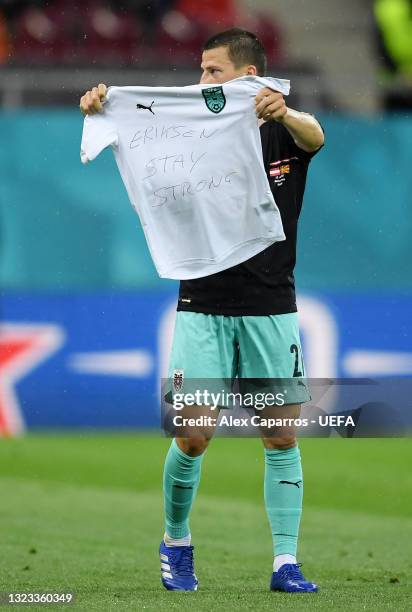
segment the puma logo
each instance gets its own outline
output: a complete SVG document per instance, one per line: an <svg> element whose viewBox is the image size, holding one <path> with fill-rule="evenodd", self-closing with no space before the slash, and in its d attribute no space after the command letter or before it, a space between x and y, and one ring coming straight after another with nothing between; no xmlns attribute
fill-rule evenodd
<svg viewBox="0 0 412 612"><path fill-rule="evenodd" d="M154 115L155 115L154 110L153 112L152 107L154 103L154 101L153 100L149 107L142 104L136 104L136 108L139 110L140 109L144 109L148 110Z"/></svg>
<svg viewBox="0 0 412 612"><path fill-rule="evenodd" d="M297 486L299 488L300 488L300 484L299 483L303 482L300 480L296 482L292 482L284 480L282 480L281 479L280 484L284 483L285 484L289 484Z"/></svg>

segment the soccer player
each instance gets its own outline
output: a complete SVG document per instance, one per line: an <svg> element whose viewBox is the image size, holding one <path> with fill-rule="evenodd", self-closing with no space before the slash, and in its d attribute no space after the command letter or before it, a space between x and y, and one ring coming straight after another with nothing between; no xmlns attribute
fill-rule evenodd
<svg viewBox="0 0 412 612"><path fill-rule="evenodd" d="M298 326L294 279L298 217L301 210L309 162L324 143L323 129L312 115L288 108L281 93L264 88L255 96L256 112L259 119L264 163L272 192L281 214L286 240L272 245L247 261L222 272L193 280L181 281L169 371L185 378L247 379L295 379L303 376L304 372ZM303 480L300 454L294 426L282 426L269 431L261 429L265 456L264 499L273 539L274 559L270 590L290 592L317 592L317 585L305 579L296 558L299 525L302 509ZM206 428L197 432L196 437L175 437L165 459L164 472L165 534L160 546L161 573L163 585L170 590L197 590L198 584L194 569L193 549L189 524L189 515L199 485L202 461L213 432ZM254 34L235 28L215 35L203 47L200 84L216 85L246 75L265 75L266 58L263 46ZM309 399L305 384L291 387L284 406L268 406L259 412L262 417L297 419L300 414L301 403ZM102 111L107 86L101 84L89 91L81 98L80 106L84 115Z"/></svg>

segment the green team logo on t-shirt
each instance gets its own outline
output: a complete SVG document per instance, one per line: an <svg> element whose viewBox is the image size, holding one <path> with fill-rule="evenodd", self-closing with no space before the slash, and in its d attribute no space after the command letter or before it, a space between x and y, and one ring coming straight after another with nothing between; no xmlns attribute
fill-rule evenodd
<svg viewBox="0 0 412 612"><path fill-rule="evenodd" d="M207 107L210 111L217 114L221 112L225 106L226 102L226 99L221 86L217 86L209 88L201 90Z"/></svg>

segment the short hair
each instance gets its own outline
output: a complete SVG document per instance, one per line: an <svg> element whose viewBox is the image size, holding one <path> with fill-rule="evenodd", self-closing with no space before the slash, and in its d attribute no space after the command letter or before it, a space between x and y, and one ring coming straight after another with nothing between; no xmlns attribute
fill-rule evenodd
<svg viewBox="0 0 412 612"><path fill-rule="evenodd" d="M262 76L266 75L267 63L266 53L262 43L255 34L240 28L234 28L218 33L209 38L203 47L204 51L220 47L226 47L228 51L228 56L236 68L249 64L256 66L258 75Z"/></svg>

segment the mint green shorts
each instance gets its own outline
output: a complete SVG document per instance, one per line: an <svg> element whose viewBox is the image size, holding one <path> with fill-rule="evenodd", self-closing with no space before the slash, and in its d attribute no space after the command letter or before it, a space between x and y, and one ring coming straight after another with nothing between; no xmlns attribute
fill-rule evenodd
<svg viewBox="0 0 412 612"><path fill-rule="evenodd" d="M237 376L240 392L272 392L286 391L284 404L302 403L310 400L310 396L304 376L304 367L299 333L297 313L261 316L234 316L207 314L183 311L177 311L172 348L170 357L167 388L175 393L192 391L193 385L190 381L201 381L217 388L228 390Z"/></svg>

